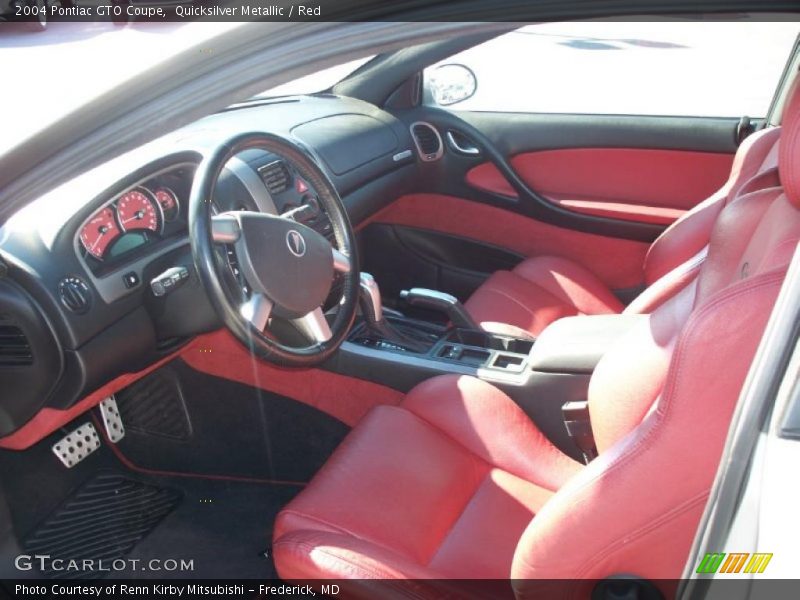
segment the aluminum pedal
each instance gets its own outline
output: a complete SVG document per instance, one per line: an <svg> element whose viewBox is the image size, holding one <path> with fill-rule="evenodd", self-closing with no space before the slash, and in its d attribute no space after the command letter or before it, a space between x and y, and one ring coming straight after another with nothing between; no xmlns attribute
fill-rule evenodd
<svg viewBox="0 0 800 600"><path fill-rule="evenodd" d="M115 397L112 395L103 400L99 405L103 423L109 442L116 443L125 437L125 429L122 420Z"/></svg>
<svg viewBox="0 0 800 600"><path fill-rule="evenodd" d="M100 447L101 442L96 429L90 421L74 430L52 446L52 451L61 462L69 469L74 466Z"/></svg>

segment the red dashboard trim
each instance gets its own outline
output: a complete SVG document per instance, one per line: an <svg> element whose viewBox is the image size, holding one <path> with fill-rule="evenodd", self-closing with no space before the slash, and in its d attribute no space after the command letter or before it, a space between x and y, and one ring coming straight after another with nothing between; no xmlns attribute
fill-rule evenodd
<svg viewBox="0 0 800 600"><path fill-rule="evenodd" d="M186 347L160 360L143 370L133 373L126 373L116 378L87 396L68 409L64 410L49 408L43 408L29 421L19 429L13 433L0 439L0 448L15 450L23 450L28 448L50 434L100 403L103 399L121 390L172 360L192 346L193 342Z"/></svg>

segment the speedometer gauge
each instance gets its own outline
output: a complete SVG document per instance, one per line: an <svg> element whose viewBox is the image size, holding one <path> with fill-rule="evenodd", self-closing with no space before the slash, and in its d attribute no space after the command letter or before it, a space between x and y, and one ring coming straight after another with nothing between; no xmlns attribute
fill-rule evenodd
<svg viewBox="0 0 800 600"><path fill-rule="evenodd" d="M147 230L155 232L159 230L159 216L160 208L157 202L146 189L135 189L124 194L117 202L117 214L122 231Z"/></svg>
<svg viewBox="0 0 800 600"><path fill-rule="evenodd" d="M111 207L106 207L95 214L84 226L81 231L80 236L81 243L89 254L101 260L109 246L120 237L122 232L116 222L113 211Z"/></svg>

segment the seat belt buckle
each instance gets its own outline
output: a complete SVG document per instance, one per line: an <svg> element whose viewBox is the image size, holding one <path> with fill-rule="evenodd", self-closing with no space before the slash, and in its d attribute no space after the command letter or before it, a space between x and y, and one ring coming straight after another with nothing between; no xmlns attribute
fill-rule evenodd
<svg viewBox="0 0 800 600"><path fill-rule="evenodd" d="M588 401L571 401L562 405L562 416L568 435L579 450L584 458L584 462L587 464L597 456L597 452L591 425L588 403Z"/></svg>

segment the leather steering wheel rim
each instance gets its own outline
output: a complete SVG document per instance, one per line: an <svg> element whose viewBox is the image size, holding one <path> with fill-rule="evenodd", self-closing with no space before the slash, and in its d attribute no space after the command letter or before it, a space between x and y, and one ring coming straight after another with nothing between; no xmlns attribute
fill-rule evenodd
<svg viewBox="0 0 800 600"><path fill-rule="evenodd" d="M334 186L313 159L295 143L270 133L252 132L235 136L219 146L202 160L195 173L188 206L188 225L194 263L205 291L222 322L243 345L264 360L287 367L310 367L326 360L335 352L346 338L354 321L358 299L359 277L355 235L345 208ZM322 336L303 347L289 346L268 335L242 314L242 305L237 302L222 270L228 268L228 264L220 264L215 248L221 243L220 227L241 227L240 236L246 231L244 219L260 223L268 220L259 218L263 213L232 212L217 216L213 214L212 201L219 176L231 158L244 151L253 149L268 151L290 163L316 194L331 223L336 247L331 246L331 266L342 274L342 297L327 339ZM292 232L303 231L305 239L320 235L300 224L275 216L267 224L283 227L282 220L291 223ZM321 242L315 237L309 244L321 248ZM328 293L333 283L332 272ZM261 255L261 260L271 259Z"/></svg>

